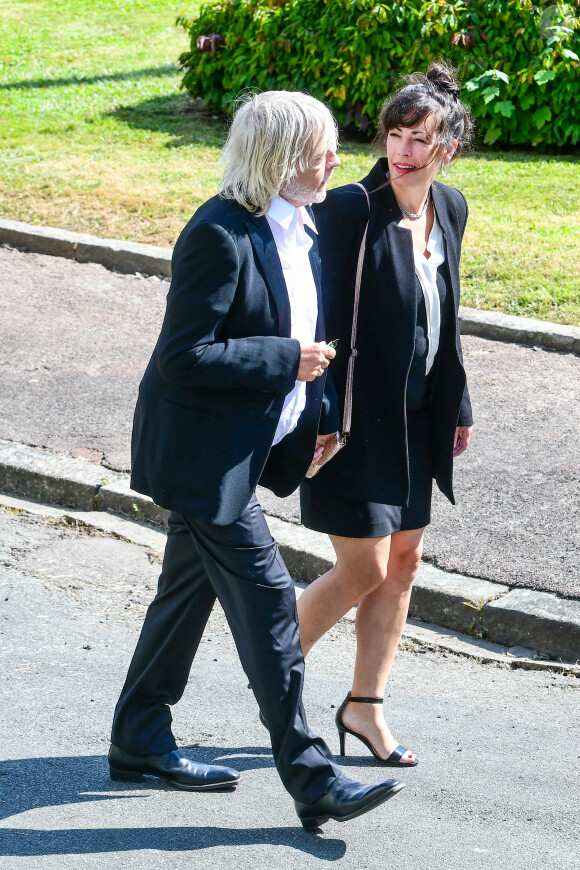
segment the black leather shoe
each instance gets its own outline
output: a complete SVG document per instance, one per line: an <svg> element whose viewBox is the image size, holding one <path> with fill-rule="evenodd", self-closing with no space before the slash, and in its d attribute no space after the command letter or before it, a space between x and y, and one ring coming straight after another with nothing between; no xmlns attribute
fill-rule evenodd
<svg viewBox="0 0 580 870"><path fill-rule="evenodd" d="M403 783L395 779L389 779L375 785L366 785L350 779L341 774L335 780L326 794L313 803L307 804L295 801L296 810L304 828L312 831L331 819L341 822L355 818L373 809L388 800L405 787Z"/></svg>
<svg viewBox="0 0 580 870"><path fill-rule="evenodd" d="M240 778L239 772L230 768L193 762L178 750L161 755L134 755L111 744L108 757L111 777L114 781L133 782L142 781L145 774L160 777L179 789L190 790L204 790L221 789L235 786Z"/></svg>

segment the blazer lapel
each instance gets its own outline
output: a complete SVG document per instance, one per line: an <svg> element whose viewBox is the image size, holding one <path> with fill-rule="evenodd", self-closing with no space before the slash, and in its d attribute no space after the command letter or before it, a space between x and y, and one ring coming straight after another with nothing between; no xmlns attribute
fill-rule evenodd
<svg viewBox="0 0 580 870"><path fill-rule="evenodd" d="M402 326L402 331L404 335L412 336L413 344L417 312L413 246L411 232L403 227L399 227L397 220L392 220L386 227L386 236L390 255L389 264L392 270L392 281L386 282L400 308L402 322L408 324L408 329ZM390 306L393 301L392 297L388 300Z"/></svg>
<svg viewBox="0 0 580 870"><path fill-rule="evenodd" d="M317 300L318 312L315 335L315 341L321 341L326 339L325 331L322 296L321 293L321 262L319 252L317 234L309 227L305 225L304 229L313 242L309 252L309 258L317 295Z"/></svg>
<svg viewBox="0 0 580 870"><path fill-rule="evenodd" d="M318 294L320 292L321 278L321 264L318 246L318 242L316 233L305 225L304 229L308 236L312 239L313 243L309 252L309 258Z"/></svg>
<svg viewBox="0 0 580 870"><path fill-rule="evenodd" d="M391 186L386 182L387 158L381 158L362 182L370 193L371 207L371 218L369 228L369 242L373 248L375 264L374 268L384 276L385 300L389 309L394 302L398 305L403 322L408 321L411 328L407 334L414 336L414 328L416 316L416 304L414 274L414 269L409 267L414 261L411 233L407 229L397 226L402 216Z"/></svg>
<svg viewBox="0 0 580 870"><path fill-rule="evenodd" d="M282 268L274 239L267 221L265 217L256 217L252 215L248 215L246 222L252 245L257 259L261 265L265 280L277 307L280 337L291 337L291 315L288 294Z"/></svg>

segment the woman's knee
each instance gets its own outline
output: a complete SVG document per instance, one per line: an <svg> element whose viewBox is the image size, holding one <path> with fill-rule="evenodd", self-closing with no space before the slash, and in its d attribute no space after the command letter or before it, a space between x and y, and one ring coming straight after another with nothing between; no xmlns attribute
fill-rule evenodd
<svg viewBox="0 0 580 870"><path fill-rule="evenodd" d="M385 581L387 574L387 560L360 559L350 565L348 572L352 584L358 600L376 589Z"/></svg>
<svg viewBox="0 0 580 870"><path fill-rule="evenodd" d="M389 560L390 544L390 537L371 539L343 539L331 537L337 556L336 567L343 576L348 578L349 585L355 593L358 600L376 589L386 579Z"/></svg>
<svg viewBox="0 0 580 870"><path fill-rule="evenodd" d="M415 547L401 548L391 552L388 568L388 574L391 576L397 576L400 580L412 583L416 576L421 563L422 549L422 545Z"/></svg>

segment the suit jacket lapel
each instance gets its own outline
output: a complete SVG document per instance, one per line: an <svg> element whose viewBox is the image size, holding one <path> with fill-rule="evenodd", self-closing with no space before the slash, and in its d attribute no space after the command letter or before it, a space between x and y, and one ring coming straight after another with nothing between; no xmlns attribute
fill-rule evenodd
<svg viewBox="0 0 580 870"><path fill-rule="evenodd" d="M258 217L248 214L246 221L252 245L257 259L262 267L264 278L275 302L278 314L280 337L291 337L291 315L288 294L282 268L274 239L267 221L265 217Z"/></svg>
<svg viewBox="0 0 580 870"><path fill-rule="evenodd" d="M320 341L326 339L325 330L323 308L323 304L321 292L321 262L319 252L317 234L309 227L305 225L304 229L313 242L309 252L309 258L317 294L318 313L315 336L315 341ZM312 218L311 210L310 214Z"/></svg>

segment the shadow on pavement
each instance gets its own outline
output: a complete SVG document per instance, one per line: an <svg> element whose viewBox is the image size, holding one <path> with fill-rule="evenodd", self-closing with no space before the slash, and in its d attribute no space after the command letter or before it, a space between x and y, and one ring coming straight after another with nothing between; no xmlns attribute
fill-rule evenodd
<svg viewBox="0 0 580 870"><path fill-rule="evenodd" d="M0 828L0 856L28 856L82 854L153 849L170 852L193 851L219 846L270 845L286 845L324 860L334 861L344 857L346 844L341 839L320 839L303 831L297 819L295 827L233 828L203 825L187 827L177 827L45 829L6 827ZM138 798L142 791L172 788L156 778L148 778L141 784L111 782L105 756L75 756L0 760L0 819L10 819L30 810L100 801ZM189 747L197 759L203 762L228 760L242 771L273 765L271 751L263 747Z"/></svg>
<svg viewBox="0 0 580 870"><path fill-rule="evenodd" d="M0 856L19 856L62 855L136 851L145 849L172 852L187 852L219 846L285 845L327 861L340 860L346 854L346 844L341 839L321 839L303 831L298 827L260 828L243 829L212 826L186 827L118 828L55 830L7 829L0 830Z"/></svg>
<svg viewBox="0 0 580 870"><path fill-rule="evenodd" d="M275 767L271 746L223 747L212 747L192 744L180 747L185 753L199 762L207 764L214 764L233 767L240 772Z"/></svg>

